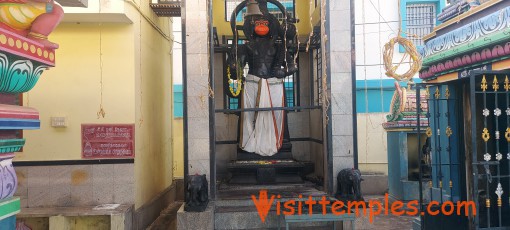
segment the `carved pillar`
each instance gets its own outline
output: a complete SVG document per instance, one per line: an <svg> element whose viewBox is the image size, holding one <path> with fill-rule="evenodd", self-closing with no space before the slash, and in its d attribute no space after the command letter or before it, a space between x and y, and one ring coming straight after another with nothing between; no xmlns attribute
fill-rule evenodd
<svg viewBox="0 0 510 230"><path fill-rule="evenodd" d="M0 229L15 229L15 214L19 213L20 209L20 197L13 197L17 187L17 178L12 163L12 159L25 143L25 139L21 138L21 130L28 129L39 129L40 124L38 111L32 108L20 106L19 101L20 94L29 91L34 87L44 70L55 65L55 53L53 49L47 49L41 44L25 37L2 28L0 28L0 188L0 217Z"/></svg>

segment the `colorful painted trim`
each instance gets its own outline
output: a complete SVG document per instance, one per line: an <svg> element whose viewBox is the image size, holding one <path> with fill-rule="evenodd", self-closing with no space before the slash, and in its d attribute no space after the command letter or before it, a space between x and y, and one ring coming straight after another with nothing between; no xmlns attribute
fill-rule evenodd
<svg viewBox="0 0 510 230"><path fill-rule="evenodd" d="M12 197L10 198L4 199L0 201L0 220L10 217L19 213L20 211L20 198L18 197Z"/></svg>
<svg viewBox="0 0 510 230"><path fill-rule="evenodd" d="M6 53L10 53L24 58L44 64L53 67L55 66L55 50L46 48L41 44L36 41L32 40L20 35L2 28L0 28L0 50Z"/></svg>
<svg viewBox="0 0 510 230"><path fill-rule="evenodd" d="M38 120L39 118L39 113L36 109L28 107L18 106L14 105L10 105L0 104L0 119L21 119L34 120Z"/></svg>
<svg viewBox="0 0 510 230"><path fill-rule="evenodd" d="M5 140L0 140L0 154L16 152L19 152L22 147L23 147L25 143L25 139L3 139Z"/></svg>
<svg viewBox="0 0 510 230"><path fill-rule="evenodd" d="M449 72L454 72L454 71L490 63L493 62L510 58L510 41L508 43L492 47L492 49L488 48L484 49L479 52L474 52L470 54L466 54L455 58L431 65L429 68L423 68L419 75L421 79L428 79L438 75L442 75Z"/></svg>
<svg viewBox="0 0 510 230"><path fill-rule="evenodd" d="M481 38L458 46L452 49L430 56L424 59L423 64L424 66L428 66L434 63L450 58L461 55L468 52L480 51L481 49L489 47L500 44L504 46L505 42L510 41L510 27L505 29L497 32L486 37Z"/></svg>
<svg viewBox="0 0 510 230"><path fill-rule="evenodd" d="M506 59L506 60L488 63L483 63L480 65L476 65L472 67L463 69L462 71L448 73L443 75L438 75L437 77L433 77L425 80L429 83L441 83L450 81L463 78L468 77L471 71L476 71L474 70L483 71L495 71L506 70L510 69L510 59Z"/></svg>
<svg viewBox="0 0 510 230"><path fill-rule="evenodd" d="M455 3L454 3L443 9L441 13L437 16L437 19L441 21L446 21L455 17L469 10L470 9L470 5L466 0L462 0L462 1Z"/></svg>
<svg viewBox="0 0 510 230"><path fill-rule="evenodd" d="M34 129L39 129L40 127L40 121L38 120L28 120L24 119L20 120L16 119L0 119L0 129L9 129L7 130L16 129L23 129L27 130Z"/></svg>
<svg viewBox="0 0 510 230"><path fill-rule="evenodd" d="M433 55L449 50L466 43L479 39L483 39L489 35L507 28L510 28L510 6L500 10L452 31L427 41L426 41L422 56L426 59Z"/></svg>
<svg viewBox="0 0 510 230"><path fill-rule="evenodd" d="M49 67L25 59L21 60L17 60L15 56L2 53L0 53L0 93L22 93L26 92L30 90L34 87L43 71Z"/></svg>
<svg viewBox="0 0 510 230"><path fill-rule="evenodd" d="M47 8L48 3L40 2L27 2L24 4L14 4L8 1L7 2L3 1L0 5L0 15L2 15L3 23L4 23L17 30L29 30L32 24L37 17L43 14L48 13Z"/></svg>
<svg viewBox="0 0 510 230"><path fill-rule="evenodd" d="M416 120L414 121L404 121L386 122L382 124L382 125L384 129L400 129L404 128L409 129L414 129L418 127L417 125L417 121ZM429 126L429 125L427 120L420 120L420 126L422 129L426 129L424 128Z"/></svg>

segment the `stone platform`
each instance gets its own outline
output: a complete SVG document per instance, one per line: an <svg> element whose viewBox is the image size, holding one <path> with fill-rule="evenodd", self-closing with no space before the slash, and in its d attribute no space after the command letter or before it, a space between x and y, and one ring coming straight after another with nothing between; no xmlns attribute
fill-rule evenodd
<svg viewBox="0 0 510 230"><path fill-rule="evenodd" d="M254 184L293 183L298 183L302 182L302 178L308 174L312 173L314 170L314 164L311 162L302 162L289 159L272 159L270 160L239 160L230 162L227 166L228 171L233 174L231 183ZM237 180L240 176L241 180Z"/></svg>
<svg viewBox="0 0 510 230"><path fill-rule="evenodd" d="M290 199L305 200L311 195L314 200L318 200L327 194L315 187L312 183L307 182L302 184L272 185L259 185L245 186L224 184L220 184L218 188L217 200L209 203L209 205L205 212L198 213L188 212L184 212L183 205L177 213L177 229L216 229L220 230L227 229L280 229L285 229L285 223L282 215L277 215L275 202L269 212L264 223L262 222L251 197L252 194L258 199L260 190L267 190L268 196L275 195L281 195L280 201L284 202ZM355 229L377 229L388 230L392 229L403 230L407 230L412 229L412 220L417 217L411 216L395 216L390 214L388 215L380 215L375 217L373 223L369 223L368 216L358 216L355 220ZM303 223L291 223L290 229L332 229L333 225L332 222L305 222ZM367 195L364 200L378 200L383 203L384 196L373 196ZM336 225L338 229L351 229L350 222L344 222ZM303 198L297 199L301 194Z"/></svg>

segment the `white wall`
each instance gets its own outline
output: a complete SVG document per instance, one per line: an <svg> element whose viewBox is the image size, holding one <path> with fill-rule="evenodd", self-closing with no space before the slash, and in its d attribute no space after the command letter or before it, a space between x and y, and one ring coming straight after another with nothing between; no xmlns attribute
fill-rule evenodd
<svg viewBox="0 0 510 230"><path fill-rule="evenodd" d="M399 22L399 10L398 1L376 0L356 0L355 3L355 19L356 65L357 80L362 80L391 79L386 76L383 61L382 51L386 43L392 38L398 36ZM394 48L394 62L399 62L404 54L399 53L399 49L396 45ZM409 65L405 64L399 68L399 71L407 71Z"/></svg>

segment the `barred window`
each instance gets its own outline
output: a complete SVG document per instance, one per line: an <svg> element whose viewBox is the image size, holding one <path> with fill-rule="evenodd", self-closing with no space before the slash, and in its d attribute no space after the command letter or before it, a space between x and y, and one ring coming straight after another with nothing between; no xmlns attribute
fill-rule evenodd
<svg viewBox="0 0 510 230"><path fill-rule="evenodd" d="M225 0L225 19L226 21L230 21L230 17L236 6L242 2L242 0ZM291 19L294 15L295 4L294 0L279 0L280 3L286 8L288 15ZM283 15L276 5L272 4L273 3L268 3L268 9L270 13L276 16L279 20L283 20ZM242 22L246 11L246 8L244 8L237 17L237 22Z"/></svg>
<svg viewBox="0 0 510 230"><path fill-rule="evenodd" d="M416 46L420 46L424 45L422 38L426 35L431 33L436 23L436 4L409 4L405 7L407 8L407 13L406 17L407 27L406 31L408 36L407 36Z"/></svg>

